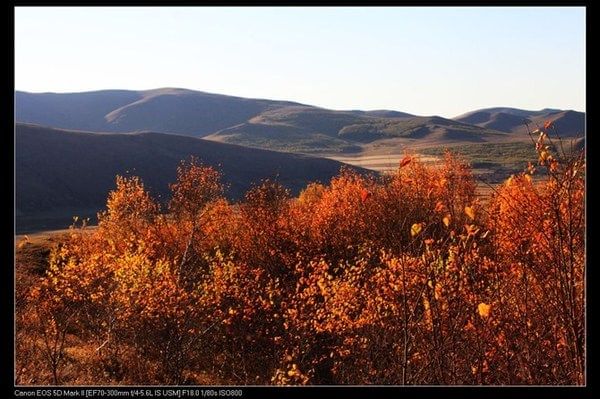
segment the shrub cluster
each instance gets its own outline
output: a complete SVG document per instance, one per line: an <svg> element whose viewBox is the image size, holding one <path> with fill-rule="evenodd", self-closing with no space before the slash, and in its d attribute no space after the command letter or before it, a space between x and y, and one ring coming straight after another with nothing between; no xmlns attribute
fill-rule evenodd
<svg viewBox="0 0 600 399"><path fill-rule="evenodd" d="M37 352L48 383L62 383L72 341L91 346L85 370L94 369L106 382L175 384L199 382L204 375L229 384L583 384L585 354L584 291L584 157L551 154L543 128L537 141L538 165L546 174L539 179L534 166L498 186L489 200L481 203L475 195L475 181L468 165L447 152L440 165L426 165L410 155L403 158L394 174L374 178L345 169L327 185L312 183L295 199L277 182L266 181L250 190L239 204L225 200L219 172L192 160L181 164L167 210L148 195L140 179L118 177L97 229L72 228L70 239L52 253L47 274L28 294L28 303L19 310L19 327L35 337L18 348L17 363L30 374L37 372L24 353Z"/></svg>

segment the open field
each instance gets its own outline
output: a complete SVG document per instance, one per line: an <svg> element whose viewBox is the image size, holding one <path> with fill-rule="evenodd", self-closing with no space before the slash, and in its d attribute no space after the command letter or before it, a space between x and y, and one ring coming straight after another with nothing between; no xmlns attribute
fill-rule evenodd
<svg viewBox="0 0 600 399"><path fill-rule="evenodd" d="M379 172L388 172L396 170L398 166L398 163L404 155L403 153L394 153L390 154L357 156L348 155L328 156L328 158L363 168L373 170ZM421 161L429 163L438 161L440 157L434 156L420 156Z"/></svg>
<svg viewBox="0 0 600 399"><path fill-rule="evenodd" d="M522 172L526 167L528 162L535 164L537 155L534 146L529 137L510 141L506 140L483 143L467 143L463 142L433 145L425 142L414 143L410 142L401 143L402 139L396 139L385 142L364 146L360 153L350 155L330 154L325 155L331 159L383 173L396 170L398 163L407 153L418 156L423 163L439 163L446 150L460 156L471 165L474 174L480 186L485 187L488 183L497 184L514 174Z"/></svg>

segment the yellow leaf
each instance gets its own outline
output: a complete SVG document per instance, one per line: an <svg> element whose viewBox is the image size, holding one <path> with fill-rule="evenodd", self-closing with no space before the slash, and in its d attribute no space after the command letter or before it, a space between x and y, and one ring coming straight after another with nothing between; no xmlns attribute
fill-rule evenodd
<svg viewBox="0 0 600 399"><path fill-rule="evenodd" d="M476 225L465 225L465 227L466 231L469 236L474 235L481 229L478 229Z"/></svg>
<svg viewBox="0 0 600 399"><path fill-rule="evenodd" d="M422 228L422 223L416 223L411 226L411 236L413 236L413 237L417 235L421 232Z"/></svg>
<svg viewBox="0 0 600 399"><path fill-rule="evenodd" d="M432 321L432 316L429 302L425 296L423 296L423 302L425 313L425 324L429 330L431 330L433 326Z"/></svg>
<svg viewBox="0 0 600 399"><path fill-rule="evenodd" d="M492 306L482 302L478 306L478 311L479 315L483 318L485 318L489 317L491 307Z"/></svg>
<svg viewBox="0 0 600 399"><path fill-rule="evenodd" d="M466 206L464 209L465 213L469 218L473 220L475 217L475 213L472 207Z"/></svg>
<svg viewBox="0 0 600 399"><path fill-rule="evenodd" d="M436 300L440 300L442 297L443 292L443 288L441 284L440 283L436 283L434 290L434 296Z"/></svg>
<svg viewBox="0 0 600 399"><path fill-rule="evenodd" d="M442 220L445 226L448 227L449 227L451 221L451 217L450 214L449 214L445 216Z"/></svg>

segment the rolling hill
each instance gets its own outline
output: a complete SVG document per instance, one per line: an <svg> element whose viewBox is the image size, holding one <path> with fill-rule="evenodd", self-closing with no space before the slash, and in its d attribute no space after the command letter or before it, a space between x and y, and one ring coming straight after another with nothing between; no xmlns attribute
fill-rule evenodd
<svg viewBox="0 0 600 399"><path fill-rule="evenodd" d="M33 228L55 228L67 226L73 215L92 216L104 206L108 191L114 188L115 175L139 175L152 193L166 199L169 195L168 184L174 181L179 162L193 155L208 165L218 166L223 173L225 183L229 185L228 196L233 199L240 198L252 184L266 178L275 178L296 194L311 181L327 181L338 172L342 164L336 161L296 154L282 153L213 142L179 135L146 132L129 134L100 134L78 131L70 131L18 123L16 127L16 196L17 232Z"/></svg>
<svg viewBox="0 0 600 399"><path fill-rule="evenodd" d="M393 110L375 110L371 111L355 110L345 111L331 110L292 102L242 98L174 88L163 88L144 91L109 90L83 93L36 93L16 92L16 121L68 129L121 133L140 131L179 134L206 138L210 140L266 149L317 154L330 153L356 153L361 151L365 144L384 139L399 138L468 142L486 141L486 136L502 134L492 127L474 125L437 116L424 117Z"/></svg>
<svg viewBox="0 0 600 399"><path fill-rule="evenodd" d="M436 157L443 148L450 147L467 154L483 172L515 166L530 144L524 121L533 128L552 120L558 134L569 139L583 138L586 114L569 110L545 109L534 111L503 107L480 109L449 119L438 116L419 116L392 110L332 110L293 102L243 98L175 88L142 91L110 90L79 93L15 93L17 228L64 227L73 214L93 216L105 203L107 193L114 185L114 175L127 173L140 175L154 193L166 199L168 183L173 181L178 161L194 155L210 165L221 165L231 198L238 198L255 182L263 178L276 176L295 193L309 181L328 180L339 171L342 162L379 171L392 168L407 150ZM582 139L574 142L578 148L586 145ZM330 159L309 157L301 154L319 155Z"/></svg>
<svg viewBox="0 0 600 399"><path fill-rule="evenodd" d="M527 133L524 123L541 124L548 120L554 121L558 132L568 137L581 135L584 130L585 113L547 108L537 111L503 107L480 109L449 119L436 116L418 116L394 110L361 110L339 111L291 102L237 97L176 88L162 88L142 91L108 90L78 93L32 93L17 91L15 95L16 121L67 129L121 133L145 131L186 135L247 146L296 152L321 153L348 153L360 151L364 144L391 138L408 138L461 142L483 142L489 137L496 141L498 133Z"/></svg>
<svg viewBox="0 0 600 399"><path fill-rule="evenodd" d="M51 149L47 155L41 146L17 147L17 157L28 161L17 164L17 179L31 196L19 203L19 211L27 212L27 208L55 212L56 207L64 203L70 212L76 207L86 208L92 201L104 202L104 194L95 198L73 168L88 159L72 153L76 149L94 162L95 167L81 170L95 177L99 170L105 171L98 189L105 194L114 181L105 176L141 167L150 187L166 187L167 175L174 176L176 162L194 153L213 165L222 161L227 177L232 183L231 193L233 197L244 191L248 181L270 174L270 162L290 174L282 173L290 187L299 187L321 175L330 176L329 169L322 164L314 169L315 173L304 173L308 166L281 154L261 153L253 149L273 150L291 153L315 155L379 171L391 169L407 150L434 157L446 147L468 155L483 174L515 166L530 144L525 121L532 130L548 121L554 122L555 132L566 139L582 138L585 130L585 113L547 108L538 111L504 107L486 108L470 112L451 119L435 116L420 116L393 110L333 110L287 101L245 98L174 88L164 88L143 91L111 90L80 93L36 93L16 92L16 122L34 123L55 128L103 133L92 137L84 133L66 132L60 133L53 129L43 129L37 133L37 140ZM54 175L46 175L46 169L53 171L53 162L63 165ZM68 179L69 173L73 174L76 187ZM101 157L97 156L96 147L102 148ZM53 193L46 192L49 186L55 186ZM69 161L62 162L61 150ZM582 140L576 143L582 148L586 143ZM224 144L235 144L247 148L233 147ZM130 132L155 132L135 135ZM34 136L24 134L31 142ZM319 162L303 160L312 165Z"/></svg>
<svg viewBox="0 0 600 399"><path fill-rule="evenodd" d="M538 111L530 111L512 108L489 108L470 112L454 118L456 121L509 133L515 133L523 135L527 133L526 123L530 124L530 129L534 129L538 126L543 126L546 121L550 121L554 123L556 133L563 137L572 137L583 136L585 129L585 113L569 110L545 109Z"/></svg>
<svg viewBox="0 0 600 399"><path fill-rule="evenodd" d="M15 97L16 121L60 128L92 131L115 132L149 131L190 135L199 137L245 121L268 109L297 104L292 102L242 98L174 88L164 88L144 91L109 90L79 93L32 93L17 91Z"/></svg>
<svg viewBox="0 0 600 399"><path fill-rule="evenodd" d="M503 135L504 133L487 128L471 125L437 116L425 117L410 115L390 117L373 116L371 112L337 111L305 106L290 106L266 111L244 123L224 129L204 138L210 140L240 144L247 146L274 149L285 151L315 153L345 153L360 152L364 144L370 143L383 139L397 138L438 140L442 142L453 141L479 142L485 140L485 136L494 135ZM388 115L391 110L383 113Z"/></svg>
<svg viewBox="0 0 600 399"><path fill-rule="evenodd" d="M569 110L568 110L566 111L562 111L551 113L547 115L539 116L532 118L533 126L543 126L546 121L552 121L554 132L562 137L567 137L571 138L576 137L583 137L585 132L585 113ZM526 132L526 129L521 129L521 132Z"/></svg>

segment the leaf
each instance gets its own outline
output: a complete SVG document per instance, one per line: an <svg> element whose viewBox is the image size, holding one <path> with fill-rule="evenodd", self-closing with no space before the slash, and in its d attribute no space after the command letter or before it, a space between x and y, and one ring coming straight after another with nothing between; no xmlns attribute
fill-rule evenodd
<svg viewBox="0 0 600 399"><path fill-rule="evenodd" d="M465 225L466 232L468 236L471 236L476 234L479 230L476 225L472 225L472 224L470 225Z"/></svg>
<svg viewBox="0 0 600 399"><path fill-rule="evenodd" d="M488 318L490 314L491 307L492 306L482 302L478 306L478 312L481 317L485 319L486 318Z"/></svg>
<svg viewBox="0 0 600 399"><path fill-rule="evenodd" d="M546 121L544 124L544 129L548 130L549 129L553 126L553 122L551 121Z"/></svg>
<svg viewBox="0 0 600 399"><path fill-rule="evenodd" d="M364 202L369 198L371 194L370 193L368 190L364 189L361 192L361 201Z"/></svg>
<svg viewBox="0 0 600 399"><path fill-rule="evenodd" d="M434 211L437 212L442 212L445 208L445 206L443 202L441 201L437 201L436 204Z"/></svg>
<svg viewBox="0 0 600 399"><path fill-rule="evenodd" d="M416 223L411 226L411 236L413 236L413 237L419 234L422 230L422 223Z"/></svg>
<svg viewBox="0 0 600 399"><path fill-rule="evenodd" d="M466 206L464 209L465 213L471 220L475 219L475 213L472 207Z"/></svg>
<svg viewBox="0 0 600 399"><path fill-rule="evenodd" d="M463 330L466 331L475 331L475 327L471 321L472 320L468 320L467 324L463 327Z"/></svg>
<svg viewBox="0 0 600 399"><path fill-rule="evenodd" d="M446 227L449 227L451 220L451 216L450 214L446 214L448 215L444 216L442 220L443 222Z"/></svg>
<svg viewBox="0 0 600 399"><path fill-rule="evenodd" d="M401 159L399 166L401 168L407 165L412 161L412 157L408 156L406 156Z"/></svg>

